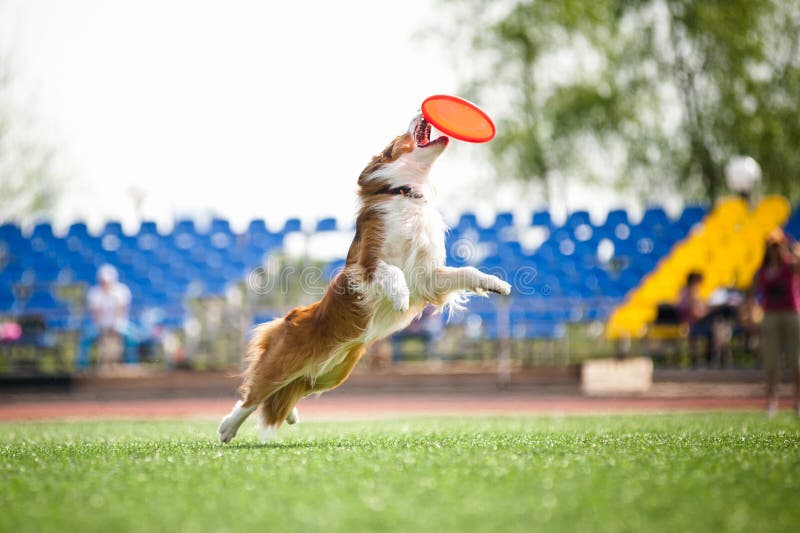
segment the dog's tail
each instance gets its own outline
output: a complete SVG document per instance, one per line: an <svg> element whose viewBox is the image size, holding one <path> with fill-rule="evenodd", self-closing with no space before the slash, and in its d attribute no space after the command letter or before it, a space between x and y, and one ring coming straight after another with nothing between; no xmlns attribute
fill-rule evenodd
<svg viewBox="0 0 800 533"><path fill-rule="evenodd" d="M262 403L261 412L262 425L265 427L271 427L277 429L286 419L296 404L310 392L309 382L299 379L289 383L274 393Z"/></svg>
<svg viewBox="0 0 800 533"><path fill-rule="evenodd" d="M252 383L257 365L269 352L271 346L273 345L275 336L280 330L284 323L284 318L278 318L269 322L261 324L255 328L247 349L245 357L246 369L238 375L243 379L242 384L239 388L239 393L244 399L250 395Z"/></svg>

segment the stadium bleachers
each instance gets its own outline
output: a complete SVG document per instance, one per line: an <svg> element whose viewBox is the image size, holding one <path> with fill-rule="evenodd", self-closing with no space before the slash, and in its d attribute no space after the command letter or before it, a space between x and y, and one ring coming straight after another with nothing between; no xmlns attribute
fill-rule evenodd
<svg viewBox="0 0 800 533"><path fill-rule="evenodd" d="M560 339L566 324L611 319L611 329L618 326L619 315L626 316L625 305L642 303L641 291L645 291L648 306L657 300L673 298L687 268L697 266L704 256L687 254L704 246L722 251L714 242L729 243L747 237L735 250L742 250L757 243L771 227L784 223L788 233L800 238L800 209L790 216L787 202L768 198L751 214L736 200L723 201L711 212L703 205L688 205L673 219L659 206L648 207L637 222L625 210L613 209L598 223L585 211L570 212L563 223L557 223L548 211L538 211L526 220L516 220L511 212L498 213L492 222L482 226L474 213L463 213L447 236L448 262L454 266L470 265L501 275L515 286L509 307L500 306L497 299L474 299L466 314L453 316L451 324L477 326L485 338L497 337L502 312L510 322L509 335L514 338ZM191 219L177 220L170 232L162 232L153 221L143 221L137 231L129 235L118 221L110 221L97 233L90 232L83 222L72 223L63 235L44 222L25 230L13 224L0 224L0 314L40 313L51 328L76 328L84 319L82 305L62 297L62 287L92 285L98 266L109 262L117 267L121 280L132 289L134 316L149 309L158 309L165 323L180 327L191 298L223 296L231 285L242 283L251 271L282 250L288 233L327 234L341 230L335 219L323 218L310 228L304 228L299 219L288 219L279 231L270 231L262 220L253 220L243 232L236 233L226 219L216 218L201 230ZM722 283L740 284L755 266L756 252L740 254L739 266L724 269L721 262L710 262L718 271L705 288L706 293ZM327 279L344 265L342 258L330 260L322 270ZM535 246L526 246L525 233L533 230L542 236ZM653 279L665 281L660 291L648 292ZM639 315L627 332L640 327L649 315ZM754 229L744 233L729 231L745 222ZM681 265L661 273L670 262Z"/></svg>
<svg viewBox="0 0 800 533"><path fill-rule="evenodd" d="M688 273L694 270L703 274L701 293L705 299L719 288L747 289L763 257L766 235L775 228L783 226L791 233L799 208L790 220L791 206L785 198L778 196L767 196L751 211L743 199L737 197L724 199L704 218L698 228L699 213L686 210L679 220L682 228L697 227L687 239L670 241L668 253L656 268L651 268L646 278L629 293L624 303L615 310L608 323L606 334L611 339L642 337L646 333L647 325L655 319L657 307L660 303L676 301ZM663 217L657 216L648 221L651 236L656 236ZM642 223L648 218L646 213Z"/></svg>

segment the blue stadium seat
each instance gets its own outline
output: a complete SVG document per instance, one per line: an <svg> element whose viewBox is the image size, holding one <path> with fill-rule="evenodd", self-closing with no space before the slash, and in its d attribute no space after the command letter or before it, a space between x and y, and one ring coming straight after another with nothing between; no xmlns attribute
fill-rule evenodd
<svg viewBox="0 0 800 533"><path fill-rule="evenodd" d="M84 283L88 285L95 284L97 269L93 264L89 264L76 262L68 266L64 275L66 280L73 283Z"/></svg>
<svg viewBox="0 0 800 533"><path fill-rule="evenodd" d="M151 288L136 295L137 305L148 307L163 307L168 305L171 303L166 291Z"/></svg>
<svg viewBox="0 0 800 533"><path fill-rule="evenodd" d="M262 256L265 252L282 246L283 238L283 234L275 234L270 232L265 225L263 220L258 219L250 222L243 243L246 247L242 257L250 257L254 255Z"/></svg>
<svg viewBox="0 0 800 533"><path fill-rule="evenodd" d="M23 238L22 233L20 229L16 224L7 223L0 225L0 240L20 240Z"/></svg>
<svg viewBox="0 0 800 533"><path fill-rule="evenodd" d="M140 228L140 231L136 238L136 244L139 250L144 251L151 251L167 245L168 240L156 232L146 231L143 232Z"/></svg>
<svg viewBox="0 0 800 533"><path fill-rule="evenodd" d="M800 240L800 202L795 207L793 212L790 217L785 226L785 232L791 236L796 240Z"/></svg>
<svg viewBox="0 0 800 533"><path fill-rule="evenodd" d="M496 214L494 223L492 227L496 231L500 231L506 228L511 227L514 225L513 213L509 212L500 212Z"/></svg>
<svg viewBox="0 0 800 533"><path fill-rule="evenodd" d="M556 246L563 241L567 240L571 240L572 236L570 231L565 228L557 228L552 231L549 237L549 241Z"/></svg>
<svg viewBox="0 0 800 533"><path fill-rule="evenodd" d="M785 227L785 232L789 235L795 240L800 240L800 220L795 219L790 221Z"/></svg>
<svg viewBox="0 0 800 533"><path fill-rule="evenodd" d="M178 232L173 232L172 237L172 242L175 248L184 252L188 250L196 249L196 247L199 242L199 236L195 233L187 231L180 231Z"/></svg>
<svg viewBox="0 0 800 533"><path fill-rule="evenodd" d="M569 214L565 223L564 226L572 230L578 226L584 224L591 226L591 222L590 217L588 211L582 210L578 210Z"/></svg>
<svg viewBox="0 0 800 533"><path fill-rule="evenodd" d="M248 225L247 234L251 236L265 236L270 234L267 228L263 219L252 219Z"/></svg>
<svg viewBox="0 0 800 533"><path fill-rule="evenodd" d="M219 218L213 218L209 227L208 235L212 235L216 233L224 233L229 235L233 235L233 231L231 229L229 221L227 219Z"/></svg>
<svg viewBox="0 0 800 533"><path fill-rule="evenodd" d="M25 302L24 306L26 311L38 311L42 312L63 309L66 305L58 301L57 301L49 290L37 290L31 294L29 298Z"/></svg>
<svg viewBox="0 0 800 533"><path fill-rule="evenodd" d="M29 239L40 238L46 241L50 241L55 239L51 223L37 223L34 227Z"/></svg>
<svg viewBox="0 0 800 533"><path fill-rule="evenodd" d="M38 263L34 268L34 278L36 283L39 284L46 283L44 284L58 283L62 269L57 264L47 263Z"/></svg>
<svg viewBox="0 0 800 533"><path fill-rule="evenodd" d="M218 276L216 277L206 277L202 283L202 296L221 296L225 294L229 282L224 277Z"/></svg>
<svg viewBox="0 0 800 533"><path fill-rule="evenodd" d="M86 224L82 222L77 222L70 225L66 234L66 237L75 237L79 239L83 239L89 237L89 233L88 228Z"/></svg>
<svg viewBox="0 0 800 533"><path fill-rule="evenodd" d="M193 220L189 219L180 219L175 222L172 231L173 236L180 234L187 234L196 235L197 231Z"/></svg>
<svg viewBox="0 0 800 533"><path fill-rule="evenodd" d="M533 257L538 263L545 264L552 264L560 254L558 251L558 247L554 242L547 241L534 251Z"/></svg>
<svg viewBox="0 0 800 533"><path fill-rule="evenodd" d="M11 311L16 302L16 297L10 284L0 283L0 312L7 312Z"/></svg>
<svg viewBox="0 0 800 533"><path fill-rule="evenodd" d="M283 228L282 233L297 232L302 231L302 224L300 219L296 218L290 218L286 220Z"/></svg>
<svg viewBox="0 0 800 533"><path fill-rule="evenodd" d="M603 321L607 320L610 314L613 307L607 304L603 305L591 305L585 308L583 314L583 321Z"/></svg>
<svg viewBox="0 0 800 533"><path fill-rule="evenodd" d="M182 328L186 319L185 313L182 309L176 312L171 311L166 314L162 320L161 323L165 328L172 329Z"/></svg>
<svg viewBox="0 0 800 533"><path fill-rule="evenodd" d="M619 224L623 224L630 225L627 211L620 209L615 209L608 212L603 226L608 229L613 230Z"/></svg>
<svg viewBox="0 0 800 533"><path fill-rule="evenodd" d="M108 221L105 225L100 235L103 236L109 235L113 236L120 237L124 235L123 229L121 223L117 221Z"/></svg>
<svg viewBox="0 0 800 533"><path fill-rule="evenodd" d="M319 232L332 231L337 231L337 222L335 218L329 217L327 218L323 218L318 221L316 227L315 231Z"/></svg>
<svg viewBox="0 0 800 533"><path fill-rule="evenodd" d="M671 221L663 208L656 206L652 206L647 208L644 212L642 219L638 225L648 227L657 226L664 226L669 225Z"/></svg>
<svg viewBox="0 0 800 533"><path fill-rule="evenodd" d="M0 270L0 282L12 284L21 282L27 269L21 262L17 261L6 263Z"/></svg>
<svg viewBox="0 0 800 533"><path fill-rule="evenodd" d="M252 244L242 248L240 252L240 257L243 262L250 267L255 267L263 264L267 253L264 248L256 244Z"/></svg>
<svg viewBox="0 0 800 533"><path fill-rule="evenodd" d="M482 271L493 272L498 269L508 268L507 262L503 260L504 258L496 254L494 254L484 258L480 263L480 268Z"/></svg>
<svg viewBox="0 0 800 533"><path fill-rule="evenodd" d="M533 213L532 218L531 225L535 227L538 226L545 227L549 229L553 227L551 216L550 212L546 210L542 211L537 211Z"/></svg>
<svg viewBox="0 0 800 533"><path fill-rule="evenodd" d="M152 221L142 221L138 231L138 235L159 235L159 234L156 222Z"/></svg>
<svg viewBox="0 0 800 533"><path fill-rule="evenodd" d="M494 229L488 228L482 228L478 230L478 238L479 242L490 243L497 243L497 235Z"/></svg>
<svg viewBox="0 0 800 533"><path fill-rule="evenodd" d="M664 210L659 207L648 207L645 211L641 220L637 227L640 232L646 235L650 238L660 238L668 232L672 225L671 221Z"/></svg>
<svg viewBox="0 0 800 533"><path fill-rule="evenodd" d="M462 214L459 219L456 229L460 232L469 229L478 229L479 225L475 214L467 212Z"/></svg>
<svg viewBox="0 0 800 533"><path fill-rule="evenodd" d="M708 210L706 206L696 205L689 205L685 206L676 223L686 232L692 228L696 224L702 221Z"/></svg>
<svg viewBox="0 0 800 533"><path fill-rule="evenodd" d="M231 254L236 244L236 238L233 234L222 231L217 231L208 236L208 241L214 249L225 251L226 253Z"/></svg>

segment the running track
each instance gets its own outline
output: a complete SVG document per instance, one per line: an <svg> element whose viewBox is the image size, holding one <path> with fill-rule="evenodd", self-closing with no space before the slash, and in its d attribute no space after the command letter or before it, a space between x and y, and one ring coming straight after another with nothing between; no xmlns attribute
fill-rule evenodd
<svg viewBox="0 0 800 533"><path fill-rule="evenodd" d="M418 416L453 415L540 415L549 416L599 414L676 412L722 410L761 410L764 406L763 398L722 398L716 397L656 398L636 397L614 398L592 398L581 396L541 396L499 393L474 395L432 394L335 394L303 400L299 405L301 420L347 420ZM183 399L88 401L84 400L3 402L0 406L0 421L83 419L148 419L159 418L218 419L229 411L233 402L232 398ZM787 397L782 406L788 408L790 403Z"/></svg>

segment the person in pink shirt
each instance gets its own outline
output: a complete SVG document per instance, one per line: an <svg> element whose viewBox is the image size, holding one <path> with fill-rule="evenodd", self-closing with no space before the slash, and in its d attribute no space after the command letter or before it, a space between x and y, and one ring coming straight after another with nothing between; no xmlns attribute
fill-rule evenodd
<svg viewBox="0 0 800 533"><path fill-rule="evenodd" d="M784 233L780 230L775 230L768 236L766 250L763 262L755 277L755 284L761 299L764 312L764 317L761 328L762 350L768 397L767 411L770 416L776 414L778 407L778 384L781 366L781 356L785 356L794 384L794 399L796 412L800 417L800 257L797 252L797 246L793 249Z"/></svg>

